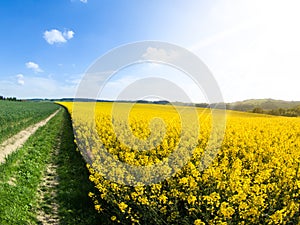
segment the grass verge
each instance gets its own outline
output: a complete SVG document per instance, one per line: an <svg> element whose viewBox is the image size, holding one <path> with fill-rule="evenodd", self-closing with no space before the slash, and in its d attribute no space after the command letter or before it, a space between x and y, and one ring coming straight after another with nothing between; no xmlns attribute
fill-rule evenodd
<svg viewBox="0 0 300 225"><path fill-rule="evenodd" d="M93 186L88 179L88 172L81 156L73 142L73 134L69 116L65 110L61 110L54 118L49 121L47 125L37 130L37 132L31 136L22 148L10 155L5 163L0 165L0 224L40 224L36 214L39 207L45 207L47 202L40 204L37 190L44 174L45 168L49 163L53 163L57 164L57 174L59 183L56 187L56 191L57 195L55 200L58 204L58 211L60 224L101 224L99 216L94 209L91 201L87 193L92 190ZM58 154L53 153L58 150Z"/></svg>
<svg viewBox="0 0 300 225"><path fill-rule="evenodd" d="M42 177L42 174L49 159L52 151L56 145L56 141L59 135L60 126L62 119L62 110L52 119L51 119L47 125L37 130L20 149L9 156L4 164L0 164L0 224L36 224L37 222L35 215L35 207L37 204L37 196L36 191Z"/></svg>
<svg viewBox="0 0 300 225"><path fill-rule="evenodd" d="M89 174L84 161L74 142L74 139L71 121L69 114L64 109L64 119L62 125L64 128L61 135L61 140L59 152L54 158L54 164L58 165L57 171L59 182L57 196L57 200L60 207L59 208L60 224L70 224L83 225L88 224L90 225L103 224L103 218L97 213L91 200L88 196L89 192L94 190L94 186L89 180Z"/></svg>

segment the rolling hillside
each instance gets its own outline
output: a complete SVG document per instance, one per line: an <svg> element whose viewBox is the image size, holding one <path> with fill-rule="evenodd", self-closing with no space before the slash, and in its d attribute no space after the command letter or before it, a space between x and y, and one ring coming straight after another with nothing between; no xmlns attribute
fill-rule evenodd
<svg viewBox="0 0 300 225"><path fill-rule="evenodd" d="M250 111L254 109L255 108L260 108L264 110L272 110L281 108L284 109L289 109L294 108L300 105L300 101L289 101L270 99L251 99L249 100L239 101L227 104L227 109L239 110L240 111Z"/></svg>

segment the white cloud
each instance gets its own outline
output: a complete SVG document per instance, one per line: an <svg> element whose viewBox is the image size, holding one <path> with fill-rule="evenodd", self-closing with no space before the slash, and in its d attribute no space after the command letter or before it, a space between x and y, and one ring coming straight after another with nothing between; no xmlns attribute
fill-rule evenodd
<svg viewBox="0 0 300 225"><path fill-rule="evenodd" d="M40 77L32 76L34 77L26 76L26 77L22 74L18 74L18 75L11 77L6 80L0 80L0 92L5 96L14 96L21 99L24 98L54 98L71 97L75 97L76 85L68 82L64 82L56 80L52 78Z"/></svg>
<svg viewBox="0 0 300 225"><path fill-rule="evenodd" d="M25 83L23 74L20 74L16 75L17 79L17 83L20 85L24 85Z"/></svg>
<svg viewBox="0 0 300 225"><path fill-rule="evenodd" d="M44 72L43 71L39 66L38 64L30 61L31 62L28 62L25 64L28 69L31 69L36 73Z"/></svg>
<svg viewBox="0 0 300 225"><path fill-rule="evenodd" d="M52 45L52 44L57 43L65 43L67 41L59 30L53 29L49 31L45 31L44 34L44 38L48 43Z"/></svg>
<svg viewBox="0 0 300 225"><path fill-rule="evenodd" d="M72 39L73 38L75 33L73 31L69 30L70 31L65 31L63 32L63 36L67 39Z"/></svg>
<svg viewBox="0 0 300 225"><path fill-rule="evenodd" d="M88 0L69 0L73 3L76 2L80 2L85 4L88 3Z"/></svg>
<svg viewBox="0 0 300 225"><path fill-rule="evenodd" d="M103 89L98 97L101 99L117 100L116 99L136 100L138 95L138 99L150 96L159 99L166 99L171 101L198 102L206 102L208 101L200 86L198 86L192 78L186 74L172 67L162 64L145 63L141 64L137 64L124 68L113 75L105 84ZM177 88L174 88L176 84Z"/></svg>
<svg viewBox="0 0 300 225"><path fill-rule="evenodd" d="M160 48L148 47L146 51L141 57L147 60L153 60L167 62L171 62L179 57L178 53L173 50L168 51L164 49Z"/></svg>
<svg viewBox="0 0 300 225"><path fill-rule="evenodd" d="M43 36L46 41L50 44L59 43L65 43L69 40L73 38L75 33L71 30L66 30L63 32L60 31L56 29L53 29L49 31L47 29L44 33L44 36Z"/></svg>

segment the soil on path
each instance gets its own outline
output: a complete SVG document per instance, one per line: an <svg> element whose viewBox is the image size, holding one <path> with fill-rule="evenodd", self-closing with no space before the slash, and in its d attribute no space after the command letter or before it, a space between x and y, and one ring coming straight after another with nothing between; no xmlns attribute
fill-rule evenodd
<svg viewBox="0 0 300 225"><path fill-rule="evenodd" d="M6 159L6 157L15 151L23 145L31 135L35 133L37 129L47 124L47 122L57 114L59 110L58 110L52 114L47 118L23 130L17 134L8 139L1 144L0 145L0 164L4 163Z"/></svg>
<svg viewBox="0 0 300 225"><path fill-rule="evenodd" d="M39 222L39 224L44 225L56 225L60 224L59 219L59 212L58 214L59 205L56 199L57 195L57 190L59 183L58 175L57 170L58 166L53 162L50 162L47 166L46 170L44 173L42 182L39 187L38 191L39 195L40 207L37 212L37 218ZM53 153L56 158L58 154L58 153L58 149Z"/></svg>

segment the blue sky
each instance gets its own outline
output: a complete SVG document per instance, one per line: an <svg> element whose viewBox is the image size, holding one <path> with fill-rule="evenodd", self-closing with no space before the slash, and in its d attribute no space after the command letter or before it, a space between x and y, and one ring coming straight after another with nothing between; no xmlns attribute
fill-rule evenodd
<svg viewBox="0 0 300 225"><path fill-rule="evenodd" d="M300 35L298 22L300 18L299 14L300 6L297 1L255 1L251 0L237 1L231 0L195 1L166 0L162 1L120 0L81 0L12 0L0 2L0 25L1 29L0 42L0 95L27 98L39 97L44 98L74 97L78 83L89 66L98 58L111 49L124 44L137 41L150 40L164 41L179 45L198 55L210 69L219 85L226 102L254 98L272 98L288 100L300 100L299 91L300 71L299 67L300 55ZM107 91L103 98L110 98L131 82L139 78L139 73L134 74L131 69L130 74L124 73L116 77L107 88L114 87L115 92ZM189 81L184 82L180 81L183 89L187 90L191 96L199 94ZM193 101L202 101L202 98L194 98ZM168 79L173 79L171 74Z"/></svg>

